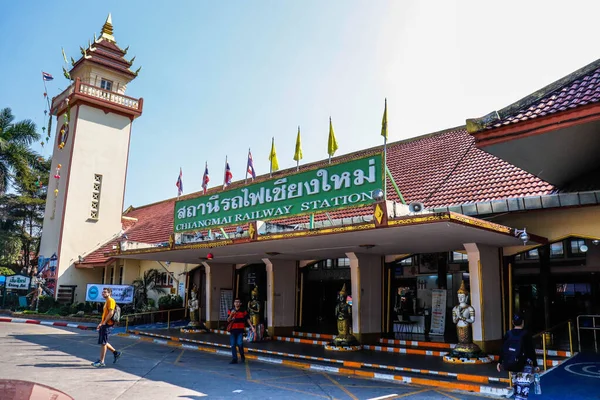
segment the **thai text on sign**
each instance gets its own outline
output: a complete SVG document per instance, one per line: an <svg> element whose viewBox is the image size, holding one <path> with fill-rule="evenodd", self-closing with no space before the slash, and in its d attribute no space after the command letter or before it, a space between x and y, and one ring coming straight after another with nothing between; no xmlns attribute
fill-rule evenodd
<svg viewBox="0 0 600 400"><path fill-rule="evenodd" d="M191 231L245 223L256 220L278 219L303 214L317 213L336 209L371 204L373 190L382 188L382 154L375 155L337 164L329 165L307 171L238 188L221 192L213 195L206 195L176 202L174 221L174 232Z"/></svg>

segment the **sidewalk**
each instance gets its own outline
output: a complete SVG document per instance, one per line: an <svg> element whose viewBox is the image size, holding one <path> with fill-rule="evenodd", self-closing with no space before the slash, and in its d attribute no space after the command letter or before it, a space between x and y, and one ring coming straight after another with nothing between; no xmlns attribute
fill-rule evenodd
<svg viewBox="0 0 600 400"><path fill-rule="evenodd" d="M0 315L0 322L11 323L22 323L64 327L75 328L83 330L95 330L98 325L94 323L90 323L78 322L77 323L71 322L60 321L52 320L41 320L35 319L17 318L5 315Z"/></svg>

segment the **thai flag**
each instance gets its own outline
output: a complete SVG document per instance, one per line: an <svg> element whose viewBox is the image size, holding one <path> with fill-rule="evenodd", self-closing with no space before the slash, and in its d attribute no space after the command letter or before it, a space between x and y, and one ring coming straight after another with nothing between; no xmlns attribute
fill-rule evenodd
<svg viewBox="0 0 600 400"><path fill-rule="evenodd" d="M180 173L176 183L176 187L178 188L178 197L182 195L183 191L182 173L182 169L180 167Z"/></svg>
<svg viewBox="0 0 600 400"><path fill-rule="evenodd" d="M251 153L250 150L248 154L247 169L247 173L248 175L249 173L253 180L256 178L256 174Z"/></svg>
<svg viewBox="0 0 600 400"><path fill-rule="evenodd" d="M230 185L232 181L232 174L228 162L226 162L225 172L224 177L224 187L226 187Z"/></svg>
<svg viewBox="0 0 600 400"><path fill-rule="evenodd" d="M205 164L205 170L203 175L202 182L203 193L206 194L208 184L210 181L209 172L207 166L207 164Z"/></svg>
<svg viewBox="0 0 600 400"><path fill-rule="evenodd" d="M48 73L44 72L42 72L43 76L43 80L46 81L50 81L54 79L52 75Z"/></svg>

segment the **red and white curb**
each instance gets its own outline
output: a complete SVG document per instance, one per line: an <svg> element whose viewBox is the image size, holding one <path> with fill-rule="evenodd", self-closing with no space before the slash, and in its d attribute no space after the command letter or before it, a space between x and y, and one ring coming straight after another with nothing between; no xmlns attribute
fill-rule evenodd
<svg viewBox="0 0 600 400"><path fill-rule="evenodd" d="M56 326L74 328L85 330L94 330L95 328L90 326L75 324L77 323L72 323L53 321L36 320L28 319L17 318L5 317L0 317L0 322L17 323L22 323L43 325L50 326Z"/></svg>
<svg viewBox="0 0 600 400"><path fill-rule="evenodd" d="M507 396L513 389L492 387L473 383L441 381L429 379L411 377L366 371L362 371L358 369L310 364L291 360L279 359L257 355L247 354L246 359L253 360L274 364L315 371L334 373L346 376L356 376L378 380L391 381L396 381L400 383L430 386L441 388L479 393L498 396ZM154 338L144 337L142 335L122 333L117 335L124 337L175 347L188 349L212 353L230 357L231 355L230 351L189 345L181 342L184 341L199 342L194 340L181 338L176 338L179 340L167 340ZM284 355L285 353L270 352L279 355ZM220 347L230 347L227 345L223 345L219 344ZM157 336L161 337L161 335L152 334L151 336ZM168 336L163 336L167 339L173 339ZM258 349L247 349L250 351L255 351Z"/></svg>

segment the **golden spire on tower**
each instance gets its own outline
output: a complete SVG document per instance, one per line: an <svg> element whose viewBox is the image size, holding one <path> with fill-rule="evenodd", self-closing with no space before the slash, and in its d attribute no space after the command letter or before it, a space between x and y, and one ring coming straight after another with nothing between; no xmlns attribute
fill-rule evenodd
<svg viewBox="0 0 600 400"><path fill-rule="evenodd" d="M105 23L104 24L102 28L101 33L100 39L105 39L114 43L116 43L116 41L113 35L113 28L111 14L109 13Z"/></svg>

